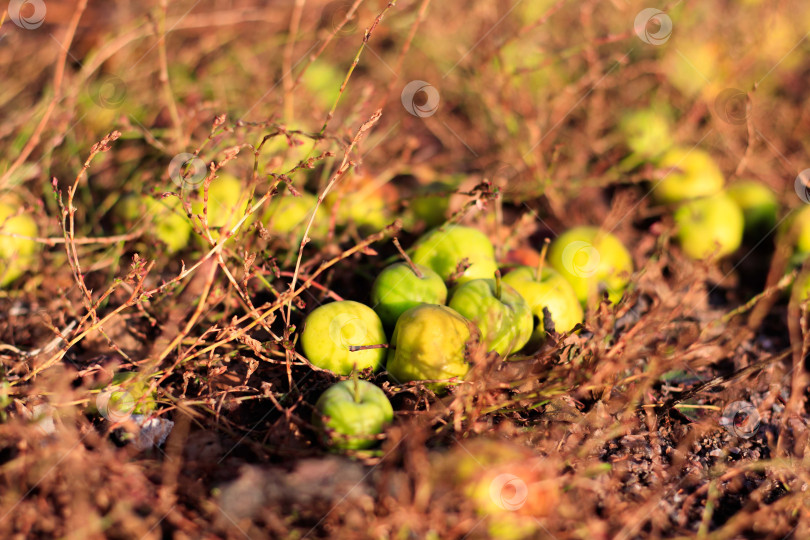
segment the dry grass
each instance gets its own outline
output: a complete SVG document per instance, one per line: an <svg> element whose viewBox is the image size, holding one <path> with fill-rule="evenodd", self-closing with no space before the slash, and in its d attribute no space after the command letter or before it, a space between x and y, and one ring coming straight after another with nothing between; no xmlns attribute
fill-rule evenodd
<svg viewBox="0 0 810 540"><path fill-rule="evenodd" d="M0 64L7 75L0 91L0 189L17 192L41 229L38 266L0 296L0 358L5 376L0 434L0 535L11 537L455 538L470 537L783 539L808 537L807 313L785 300L784 263L770 238L714 266L685 259L671 239L672 220L647 198L651 167L620 171L627 151L615 126L625 111L658 102L673 111L677 141L709 149L729 179L756 177L778 191L785 216L801 204L792 181L808 162L807 7L797 0L737 8L721 1L672 4L672 39L658 46L642 42L632 29L639 2L342 2L85 3L50 0L43 26L25 31L7 18L2 26ZM393 235L407 246L426 226L412 218L408 202L426 182L464 177L450 197L454 220L476 225L494 240L502 258L579 223L601 224L630 246L637 271L624 301L590 310L579 334L552 337L531 358L475 358L470 378L442 397L419 385L392 386L383 374L370 375L390 396L398 414L381 447L346 458L330 455L317 445L310 422L314 400L336 377L311 366L295 346L305 313L331 297L367 301L370 280L395 254ZM224 172L242 180L247 208L229 222L233 235L209 226L207 202L187 248L169 254L148 221L123 225L114 207L125 195L145 193L165 202L179 198L188 214L193 200L170 179L169 162L182 151L198 155L208 167L203 192ZM332 212L326 233L311 232L312 242L270 234L253 219L289 190L345 199L371 180L381 180L387 227L361 227ZM157 414L176 423L164 446L141 452L123 441L133 422L111 423L92 411L100 389L118 371L136 371L157 395ZM428 81L441 99L435 114L415 116L404 108L400 92L412 80ZM487 490L501 473L520 480L528 496L514 512L493 506ZM761 423L749 434L721 425L721 415L738 400L754 405ZM732 118L716 96L722 88L742 88L744 111ZM38 404L48 404L56 427L51 434L30 417ZM703 73L677 78L678 60ZM700 63L709 48L718 54L715 66Z"/></svg>

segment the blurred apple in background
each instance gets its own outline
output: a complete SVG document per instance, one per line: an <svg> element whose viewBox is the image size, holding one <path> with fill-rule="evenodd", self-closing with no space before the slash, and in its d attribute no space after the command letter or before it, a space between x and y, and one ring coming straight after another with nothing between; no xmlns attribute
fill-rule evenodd
<svg viewBox="0 0 810 540"><path fill-rule="evenodd" d="M277 236L290 237L297 242L301 240L312 215L315 211L315 218L312 224L309 236L316 240L325 238L328 231L329 217L323 206L317 204L317 197L307 192L300 192L300 196L295 196L286 191L275 194L262 215L261 222L270 232Z"/></svg>
<svg viewBox="0 0 810 540"><path fill-rule="evenodd" d="M737 204L743 212L746 234L754 235L760 237L770 232L776 224L779 208L779 203L774 192L766 184L753 180L742 180L734 183L727 188L726 192Z"/></svg>
<svg viewBox="0 0 810 540"><path fill-rule="evenodd" d="M677 203L685 200L708 196L718 192L723 189L725 180L721 171L710 154L698 148L680 147L674 147L663 154L658 163L658 167L664 178L650 180L654 199L661 203Z"/></svg>
<svg viewBox="0 0 810 540"><path fill-rule="evenodd" d="M711 196L686 202L675 211L674 218L677 228L676 235L685 254L694 259L720 258L735 252L741 245L744 228L744 219L742 209L726 194L721 192Z"/></svg>
<svg viewBox="0 0 810 540"><path fill-rule="evenodd" d="M39 247L35 240L7 236L11 234L33 238L38 237L38 228L33 218L29 215L20 212L21 202L18 198L10 195L3 195L0 199L0 248L0 287L5 287L17 279L35 263L34 255Z"/></svg>
<svg viewBox="0 0 810 540"><path fill-rule="evenodd" d="M398 205L399 195L396 189L388 183L389 177L383 177L377 178L364 174L351 177L340 183L327 196L325 203L330 212L336 212L337 223L342 225L353 224L363 233L370 233L380 231L395 220L392 216Z"/></svg>
<svg viewBox="0 0 810 540"><path fill-rule="evenodd" d="M145 227L145 234L156 238L165 245L169 253L177 252L188 246L192 231L192 225L179 198L175 196L163 197L129 194L120 199L115 208L116 215L122 220L125 227L122 232L134 230L141 226Z"/></svg>
<svg viewBox="0 0 810 540"><path fill-rule="evenodd" d="M633 263L629 251L616 236L609 232L592 226L577 226L563 233L551 243L548 254L550 265L556 270L570 283L580 302L584 305L592 299L598 301L603 291L607 291L609 300L614 303L620 299L628 283L633 271Z"/></svg>
<svg viewBox="0 0 810 540"><path fill-rule="evenodd" d="M674 143L671 133L671 119L665 106L655 106L646 109L642 109L628 112L623 115L619 123L619 129L625 140L627 145L634 154L644 158L652 159L662 154L672 147Z"/></svg>
<svg viewBox="0 0 810 540"><path fill-rule="evenodd" d="M210 182L207 195L208 201L207 212L208 226L214 239L218 239L223 229L231 229L241 220L244 215L248 205L247 194L243 192L244 182L231 174L221 174ZM200 218L194 218L201 223L204 206L203 202L204 194L204 187L201 183L196 193L197 200L192 203L192 213ZM242 226L249 224L255 216L251 216Z"/></svg>

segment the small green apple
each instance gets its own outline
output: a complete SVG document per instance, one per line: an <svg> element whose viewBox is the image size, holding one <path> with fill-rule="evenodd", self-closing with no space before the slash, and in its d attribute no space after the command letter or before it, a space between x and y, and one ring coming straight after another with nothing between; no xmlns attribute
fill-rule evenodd
<svg viewBox="0 0 810 540"><path fill-rule="evenodd" d="M142 219L148 224L147 233L152 235L162 242L170 253L178 251L186 247L191 237L192 226L186 214L181 201L176 197L157 198L147 195L127 195L116 204L116 213L126 223L135 226Z"/></svg>
<svg viewBox="0 0 810 540"><path fill-rule="evenodd" d="M472 323L449 307L429 304L423 304L407 310L398 319L392 337L387 359L387 370L391 379L398 384L420 380L441 380L455 377L462 378L468 373L467 351L477 343L477 331ZM438 389L443 388L440 383L431 386Z"/></svg>
<svg viewBox="0 0 810 540"><path fill-rule="evenodd" d="M625 114L619 122L619 130L623 135L630 150L640 156L647 158L655 158L673 146L670 121L669 117L657 107L631 111Z"/></svg>
<svg viewBox="0 0 810 540"><path fill-rule="evenodd" d="M779 203L774 192L769 187L762 183L754 180L741 180L728 187L726 193L739 205L743 212L746 233L767 234L776 225Z"/></svg>
<svg viewBox="0 0 810 540"><path fill-rule="evenodd" d="M457 225L448 225L429 232L420 238L415 244L412 257L414 262L431 268L446 281L455 273L459 264L465 257L470 265L458 279L457 283L479 278L492 278L497 268L493 246L489 239L479 230L469 227Z"/></svg>
<svg viewBox="0 0 810 540"><path fill-rule="evenodd" d="M365 175L357 175L346 184L340 192L331 192L325 200L326 206L336 213L336 219L338 223L343 224L353 223L363 232L375 232L381 230L393 221L390 214L389 210L398 198L396 191L391 185L378 179Z"/></svg>
<svg viewBox="0 0 810 540"><path fill-rule="evenodd" d="M403 262L391 265L382 270L372 285L371 294L371 301L384 326L388 328L394 328L397 320L401 314L411 308L421 304L444 304L447 298L447 289L441 277L428 267L415 265L421 276L417 275L407 263Z"/></svg>
<svg viewBox="0 0 810 540"><path fill-rule="evenodd" d="M243 196L243 182L231 174L222 174L210 182L207 195L208 199L207 215L208 223L213 239L218 240L221 230L233 228L243 217L247 208L248 201ZM203 202L204 192L204 187L200 184L196 201L192 203L192 214L202 217L204 206ZM248 224L252 220L248 219L244 224Z"/></svg>
<svg viewBox="0 0 810 540"><path fill-rule="evenodd" d="M339 375L348 375L354 370L368 369L377 370L387 354L384 348L375 348L351 351L351 347L386 344L386 337L380 318L371 308L360 303L346 300L325 304L314 309L306 318L301 336L303 352L312 364L320 368L329 370Z"/></svg>
<svg viewBox="0 0 810 540"><path fill-rule="evenodd" d="M742 210L729 196L722 192L711 196L689 201L681 205L674 213L674 219L678 229L676 234L684 253L694 259L702 259L714 256L720 258L736 251L741 244L744 230L744 218Z"/></svg>
<svg viewBox="0 0 810 540"><path fill-rule="evenodd" d="M556 332L570 332L577 324L581 323L584 315L582 307L571 284L557 272L550 268L543 268L540 280L536 280L536 270L527 266L521 266L508 273L504 278L504 282L513 287L528 303L534 316L535 324L530 344L537 345L545 338L547 324L544 318L544 308L548 309Z"/></svg>
<svg viewBox="0 0 810 540"><path fill-rule="evenodd" d="M725 182L723 174L709 153L697 148L675 147L667 151L660 159L658 166L665 174L664 179L652 181L653 196L659 203L676 203L691 199L709 196L722 190Z"/></svg>
<svg viewBox="0 0 810 540"><path fill-rule="evenodd" d="M614 303L620 299L633 271L633 263L629 252L619 239L611 233L592 226L578 226L566 231L551 243L549 250L549 263L556 270L570 283L579 301L584 305L593 297L598 300L597 296L603 291L607 291L609 300Z"/></svg>
<svg viewBox="0 0 810 540"><path fill-rule="evenodd" d="M415 218L423 223L428 227L436 227L442 224L446 220L449 207L449 195L452 191L452 186L447 183L437 181L429 184L421 189L415 197L411 199L409 207L413 213Z"/></svg>
<svg viewBox="0 0 810 540"><path fill-rule="evenodd" d="M271 201L261 220L265 227L274 234L280 236L294 235L298 240L302 237L314 210L316 214L309 235L314 238L320 238L325 236L328 230L329 218L323 207L317 204L318 198L311 194L302 191L300 198L289 194L278 194Z"/></svg>
<svg viewBox="0 0 810 540"><path fill-rule="evenodd" d="M510 286L494 279L474 279L455 287L448 306L478 326L486 351L493 351L504 357L524 347L532 334L533 322L531 309L524 298Z"/></svg>
<svg viewBox="0 0 810 540"><path fill-rule="evenodd" d="M393 421L394 413L392 406L384 392L372 383L356 379L338 382L327 389L318 399L313 416L313 422L327 446L340 450L368 448L374 446L385 427Z"/></svg>
<svg viewBox="0 0 810 540"><path fill-rule="evenodd" d="M0 202L0 288L7 286L21 276L34 262L34 256L39 245L34 240L9 236L10 234L34 238L38 236L38 227L31 216L24 214L18 214L18 206L11 197L4 197Z"/></svg>

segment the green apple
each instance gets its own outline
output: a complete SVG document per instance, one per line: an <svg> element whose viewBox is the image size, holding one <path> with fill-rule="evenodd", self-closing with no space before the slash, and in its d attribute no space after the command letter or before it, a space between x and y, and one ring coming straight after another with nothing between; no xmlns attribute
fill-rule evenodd
<svg viewBox="0 0 810 540"><path fill-rule="evenodd" d="M214 240L218 239L220 231L214 229L232 229L243 217L247 208L248 200L243 195L243 182L231 174L222 174L211 181L208 190L208 202L207 213L208 225ZM200 185L197 195L197 200L192 203L192 213L197 216L202 216L204 207L203 203L204 187ZM245 224L250 223L248 219Z"/></svg>
<svg viewBox="0 0 810 540"><path fill-rule="evenodd" d="M403 313L397 321L392 337L387 359L387 370L391 379L399 384L411 381L426 380L442 380L454 377L463 378L470 368L467 359L467 351L477 343L477 330L473 324L449 307L429 304L422 304ZM431 386L438 389L443 386L439 383Z"/></svg>
<svg viewBox="0 0 810 540"><path fill-rule="evenodd" d="M776 225L779 204L775 194L769 187L762 183L754 180L741 180L728 187L726 193L742 208L746 233L752 233L767 234Z"/></svg>
<svg viewBox="0 0 810 540"><path fill-rule="evenodd" d="M633 271L632 259L627 249L617 237L609 232L590 226L578 226L565 232L552 242L548 251L550 265L562 275L571 285L577 297L582 304L586 304L591 297L598 300L598 296L606 290L609 300L614 303L620 299Z"/></svg>
<svg viewBox="0 0 810 540"><path fill-rule="evenodd" d="M384 326L388 328L394 328L397 320L401 314L411 308L421 304L444 304L447 298L447 289L441 277L428 267L416 265L419 275L405 262L401 262L389 266L382 270L372 285L371 294L371 301Z"/></svg>
<svg viewBox="0 0 810 540"><path fill-rule="evenodd" d="M17 213L19 206L12 197L5 197L0 200L0 287L5 287L17 279L30 267L35 263L34 256L38 248L37 242L31 239L6 236L10 234L34 238L38 236L38 227L31 216Z"/></svg>
<svg viewBox="0 0 810 540"><path fill-rule="evenodd" d="M313 416L313 422L327 446L336 449L364 449L374 446L385 427L393 421L394 413L392 406L384 392L372 383L363 380L355 379L353 380L341 381L328 388L318 399Z"/></svg>
<svg viewBox="0 0 810 540"><path fill-rule="evenodd" d="M521 266L511 271L503 278L505 283L513 287L527 302L533 312L535 324L530 344L537 345L544 339L547 329L547 323L544 319L544 308L548 309L556 332L569 332L578 324L582 322L584 314L575 292L570 283L556 271L550 268L543 268L540 280L536 279L536 270L527 266Z"/></svg>
<svg viewBox="0 0 810 540"><path fill-rule="evenodd" d="M137 228L139 220L144 220L148 225L147 232L165 244L169 253L178 251L186 247L191 237L192 226L186 214L181 201L177 197L157 198L147 195L140 196L134 195L127 195L118 202L117 209L118 215L128 224Z"/></svg>
<svg viewBox="0 0 810 540"><path fill-rule="evenodd" d="M289 194L277 194L271 201L263 215L261 221L270 232L278 236L293 236L298 239L302 238L314 210L316 213L310 232L310 237L319 238L325 237L329 226L329 217L323 207L317 204L318 198L311 194L302 191L300 198Z"/></svg>
<svg viewBox="0 0 810 540"><path fill-rule="evenodd" d="M482 341L488 352L493 351L504 357L524 347L532 335L533 325L532 312L525 299L512 287L494 279L473 279L456 287L448 305L464 317L474 323L480 331Z"/></svg>
<svg viewBox="0 0 810 540"><path fill-rule="evenodd" d="M724 185L724 176L710 154L697 148L675 147L665 152L658 163L658 167L662 170L665 176L661 179L652 181L652 189L654 198L661 203L676 203L691 199L709 196L722 190Z"/></svg>
<svg viewBox="0 0 810 540"><path fill-rule="evenodd" d="M416 264L420 264L431 268L446 281L455 273L459 264L466 257L470 265L458 279L457 283L479 278L492 278L497 268L493 246L489 239L479 230L469 227L457 225L448 225L429 232L420 238L413 247L413 260Z"/></svg>
<svg viewBox="0 0 810 540"><path fill-rule="evenodd" d="M489 538L517 540L542 537L541 523L538 518L551 515L557 510L562 486L554 465L537 453L526 447L512 441L493 438L470 438L461 445L457 445L448 452L434 457L431 461L432 472L430 476L438 482L455 487L466 499L485 522Z"/></svg>
<svg viewBox="0 0 810 540"><path fill-rule="evenodd" d="M658 107L627 112L621 119L619 123L619 129L624 137L629 148L637 155L648 158L655 158L673 146L670 121L669 117Z"/></svg>
<svg viewBox="0 0 810 540"><path fill-rule="evenodd" d="M447 183L437 181L429 184L421 189L415 197L411 199L409 206L416 219L424 223L428 227L436 227L442 224L446 220L449 207L450 194L453 189L451 185Z"/></svg>
<svg viewBox="0 0 810 540"><path fill-rule="evenodd" d="M348 375L354 370L363 370L369 368L376 371L384 360L386 352L384 348L375 348L351 351L352 347L387 344L386 337L380 318L371 308L358 302L346 300L325 304L314 309L305 320L301 338L303 352L312 364L320 368L329 370L339 375Z"/></svg>
<svg viewBox="0 0 810 540"><path fill-rule="evenodd" d="M733 199L723 192L711 196L686 202L677 209L674 214L674 219L678 229L676 235L685 254L694 259L702 259L714 256L718 258L725 256L737 250L741 244L744 230L744 219L743 212Z"/></svg>
<svg viewBox="0 0 810 540"><path fill-rule="evenodd" d="M353 223L363 232L375 232L381 230L393 221L390 214L389 209L398 198L395 188L386 182L381 182L377 179L366 175L358 175L345 184L339 192L333 192L328 195L325 202L328 208L335 212L337 222L342 224Z"/></svg>

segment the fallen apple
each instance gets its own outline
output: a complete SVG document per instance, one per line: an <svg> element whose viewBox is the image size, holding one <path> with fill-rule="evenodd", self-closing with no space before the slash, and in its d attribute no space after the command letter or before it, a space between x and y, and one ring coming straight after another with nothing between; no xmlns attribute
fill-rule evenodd
<svg viewBox="0 0 810 540"><path fill-rule="evenodd" d="M627 145L633 153L645 158L655 158L670 148L673 144L670 121L669 117L658 107L636 110L626 113L619 122L619 129L625 139Z"/></svg>
<svg viewBox="0 0 810 540"><path fill-rule="evenodd" d="M442 224L446 220L449 207L449 195L453 190L452 185L438 181L429 184L421 189L415 197L411 199L409 207L417 220L423 223L428 227L436 227Z"/></svg>
<svg viewBox="0 0 810 540"><path fill-rule="evenodd" d="M467 359L468 352L477 344L478 333L473 324L450 307L436 305L424 304L410 309L402 314L397 321L392 337L387 359L387 370L393 382L400 384L411 381L439 381L455 377L463 378L470 368ZM447 385L442 383L433 383L428 386L438 390Z"/></svg>
<svg viewBox="0 0 810 540"><path fill-rule="evenodd" d="M128 227L135 228L142 224L146 226L146 233L155 237L162 242L170 253L178 251L186 247L191 237L192 226L186 214L181 201L176 197L157 198L147 195L127 195L118 202L116 212Z"/></svg>
<svg viewBox="0 0 810 540"><path fill-rule="evenodd" d="M5 287L13 282L29 269L34 263L34 255L37 251L38 245L36 241L32 239L38 236L38 227L30 215L19 213L19 203L12 197L3 197L0 201L0 287Z"/></svg>
<svg viewBox="0 0 810 540"><path fill-rule="evenodd" d="M774 192L766 184L753 180L741 180L728 187L726 192L743 211L745 227L745 232L759 236L766 234L772 230L776 223L779 207L779 203Z"/></svg>
<svg viewBox="0 0 810 540"><path fill-rule="evenodd" d="M736 251L741 244L744 230L744 219L742 210L726 193L719 193L711 196L686 202L677 209L673 215L677 228L677 237L684 253L692 259L703 259L711 257L721 258Z"/></svg>
<svg viewBox="0 0 810 540"><path fill-rule="evenodd" d="M578 226L566 231L551 243L549 250L549 263L556 270L570 283L577 297L582 304L586 304L592 299L597 300L603 291L607 292L609 300L614 303L620 299L630 279L633 269L632 258L626 248L618 238L611 233L592 226Z"/></svg>
<svg viewBox="0 0 810 540"><path fill-rule="evenodd" d="M723 174L710 154L697 148L675 147L665 152L658 163L658 167L664 174L663 179L652 180L652 190L654 198L661 203L678 203L683 201L712 195L722 190L725 182Z"/></svg>
<svg viewBox="0 0 810 540"><path fill-rule="evenodd" d="M493 351L504 357L524 347L532 334L533 323L531 310L525 299L513 288L499 279L476 279L465 282L454 289L448 306L476 325L480 332L482 341L487 351Z"/></svg>
<svg viewBox="0 0 810 540"><path fill-rule="evenodd" d="M386 337L380 318L371 308L355 301L346 300L329 303L316 308L306 317L300 339L304 353L311 363L320 368L329 370L340 375L348 375L354 370L363 370L369 368L377 370L385 358L386 352L384 348L370 348L357 350L353 348L386 344Z"/></svg>
<svg viewBox="0 0 810 540"><path fill-rule="evenodd" d="M545 320L544 307L550 313L554 328L558 332L562 333L571 331L577 324L581 323L584 315L582 307L571 284L561 275L551 268L543 268L538 281L536 269L524 266L513 269L504 278L504 282L513 287L527 302L531 309L534 316L534 329L529 343L533 346L537 345L543 340L551 323Z"/></svg>
<svg viewBox="0 0 810 540"><path fill-rule="evenodd" d="M325 238L329 225L329 217L322 206L317 205L317 197L303 191L299 197L288 194L278 194L271 201L261 219L264 226L272 233L278 236L292 236L299 241L305 231L314 210L315 217L310 230L310 237L317 238Z"/></svg>
<svg viewBox="0 0 810 540"><path fill-rule="evenodd" d="M420 238L413 248L412 258L415 263L429 267L442 277L446 281L456 273L459 264L466 258L470 266L455 280L459 284L476 278L492 278L497 268L494 253L494 247L488 238L479 230L469 227L457 225L448 225L429 232Z"/></svg>
<svg viewBox="0 0 810 540"><path fill-rule="evenodd" d="M428 267L417 265L413 269L406 262L401 262L389 266L382 270L372 285L371 294L371 302L385 327L393 329L399 316L409 309L421 304L444 304L447 298L447 289L441 277Z"/></svg>
<svg viewBox="0 0 810 540"><path fill-rule="evenodd" d="M354 449L364 449L374 446L385 427L393 421L394 413L392 406L384 392L372 383L363 380L355 379L338 382L327 389L318 399L313 416L313 423L328 447L341 450Z"/></svg>
<svg viewBox="0 0 810 540"><path fill-rule="evenodd" d="M210 182L207 194L207 220L208 226L214 240L218 239L222 231L232 229L243 217L247 208L248 201L243 196L243 181L229 174L222 174ZM197 200L192 203L192 213L201 221L204 208L203 199L205 195L204 188L201 184L197 193ZM243 225L251 223L250 217Z"/></svg>

